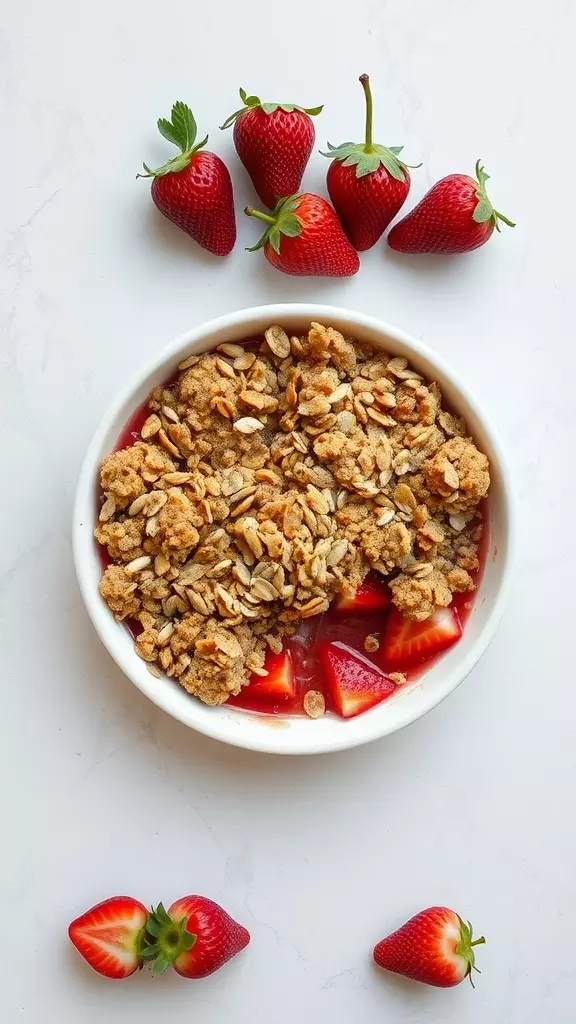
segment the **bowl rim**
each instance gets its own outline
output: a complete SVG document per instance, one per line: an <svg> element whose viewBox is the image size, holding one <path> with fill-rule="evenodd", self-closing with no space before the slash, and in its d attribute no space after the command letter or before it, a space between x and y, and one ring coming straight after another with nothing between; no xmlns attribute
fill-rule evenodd
<svg viewBox="0 0 576 1024"><path fill-rule="evenodd" d="M398 731L422 717L439 704L465 679L488 647L502 618L511 590L515 544L515 516L510 473L498 435L457 373L438 355L425 344L394 325L375 317L343 307L311 302L289 302L247 307L206 321L178 335L131 375L104 412L89 442L82 461L74 501L72 531L73 556L81 595L95 630L114 661L133 684L159 707L174 718L210 737L234 746L264 753L313 754L333 752L359 746ZM336 321L349 324L352 332L357 327L384 335L413 351L415 355L430 363L461 397L481 425L491 448L491 460L499 469L505 542L499 581L486 621L465 657L447 673L442 685L430 689L417 708L404 707L393 722L382 722L370 717L370 712L344 724L363 721L364 728L335 731L334 736L322 739L311 732L306 743L299 737L288 738L272 727L246 737L215 714L202 721L193 721L193 707L199 703L190 696L191 715L182 715L171 705L169 688L161 683L174 685L172 680L156 678L146 671L136 677L125 645L118 643L117 624L89 577L87 563L94 551L93 529L94 519L86 523L86 512L94 498L95 477L102 455L103 442L122 410L132 402L134 394L149 376L158 375L163 366L184 354L185 350L223 330L240 328L244 323L248 333L252 321L280 322L289 317L310 321ZM130 647L132 658L137 657Z"/></svg>

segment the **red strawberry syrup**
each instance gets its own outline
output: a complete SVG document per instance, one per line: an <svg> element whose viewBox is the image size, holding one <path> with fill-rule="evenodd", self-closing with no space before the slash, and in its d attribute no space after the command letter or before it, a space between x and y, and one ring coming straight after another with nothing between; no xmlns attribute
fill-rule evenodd
<svg viewBox="0 0 576 1024"><path fill-rule="evenodd" d="M250 684L237 696L229 699L228 704L250 711L268 714L294 714L303 715L303 698L308 689L315 689L325 693L328 711L332 709L326 692L318 654L321 643L339 640L386 672L386 665L380 652L369 653L364 649L364 641L368 635L375 635L380 641L384 633L391 607L372 613L337 612L330 609L324 614L303 621L294 636L286 639L284 647L290 651L294 668L296 691L294 699L283 699L273 703L257 697L251 691ZM456 612L463 627L471 612L476 592L461 594L455 594L451 606ZM393 672L404 672L409 682L417 679L441 658L440 654L410 667L394 666ZM481 569L474 575L477 586L481 578ZM486 536L486 518L484 518Z"/></svg>

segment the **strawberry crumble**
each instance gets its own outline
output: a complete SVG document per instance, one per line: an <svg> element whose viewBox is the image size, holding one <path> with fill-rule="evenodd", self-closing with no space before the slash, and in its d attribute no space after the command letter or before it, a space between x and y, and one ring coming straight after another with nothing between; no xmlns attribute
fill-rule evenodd
<svg viewBox="0 0 576 1024"><path fill-rule="evenodd" d="M134 633L136 650L154 675L166 673L206 704L243 703L244 693L274 693L278 708L290 706L318 718L327 708L348 716L375 704L406 680L405 669L448 647L462 635L456 607L474 590L483 528L482 505L490 484L488 460L467 434L465 423L443 405L440 388L414 371L405 358L390 356L370 344L343 337L337 330L313 323L306 335L289 337L281 326L271 325L262 338L219 346L217 351L184 359L173 382L154 388L138 426L100 466L101 504L95 537L107 554L100 592L117 619L126 621ZM327 684L310 678L296 701L299 640L344 614L363 624L357 642L346 648L346 636L323 640L316 663ZM349 693L332 681L339 675L350 680Z"/></svg>

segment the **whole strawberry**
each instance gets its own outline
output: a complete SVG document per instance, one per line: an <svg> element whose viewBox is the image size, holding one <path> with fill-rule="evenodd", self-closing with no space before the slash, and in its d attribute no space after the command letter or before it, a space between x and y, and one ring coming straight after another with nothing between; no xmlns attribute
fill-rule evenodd
<svg viewBox="0 0 576 1024"><path fill-rule="evenodd" d="M131 897L117 896L108 899L89 909L70 924L68 931L70 940L89 965L98 973L108 978L117 980L127 978L142 967L145 930L149 914L145 906Z"/></svg>
<svg viewBox="0 0 576 1024"><path fill-rule="evenodd" d="M263 247L265 257L271 265L287 274L298 276L314 275L319 276L345 277L354 275L359 270L359 258L346 236L334 210L326 200L312 193L303 193L293 195L279 201L271 214L266 214L248 207L244 211L247 215L256 217L268 224L268 228L258 243L248 251L255 251Z"/></svg>
<svg viewBox="0 0 576 1024"><path fill-rule="evenodd" d="M366 105L365 140L362 144L346 143L336 147L328 143L329 152L322 154L332 159L327 175L327 184L330 197L348 237L357 250L362 251L369 249L375 244L404 203L410 188L410 177L407 165L398 158L403 147L385 147L374 143L372 138L373 120L373 107L368 75L364 74L359 79L364 89Z"/></svg>
<svg viewBox="0 0 576 1024"><path fill-rule="evenodd" d="M461 174L452 174L438 181L411 212L394 226L388 236L388 244L396 251L416 254L431 253L448 255L472 251L487 242L494 230L500 231L500 221L511 227L516 226L513 222L494 209L486 193L485 184L489 177L477 160L475 171L477 179Z"/></svg>
<svg viewBox="0 0 576 1024"><path fill-rule="evenodd" d="M373 955L375 962L381 967L420 982L437 987L453 987L469 977L472 984L472 970L476 970L474 947L485 942L484 936L472 941L473 930L470 922L466 923L453 911L444 907L432 907L421 912L375 946Z"/></svg>
<svg viewBox="0 0 576 1024"><path fill-rule="evenodd" d="M156 206L164 216L190 235L204 248L216 255L227 255L235 245L236 231L232 184L228 169L220 157L204 149L208 136L196 144L197 128L191 109L180 101L172 106L171 120L158 119L158 128L161 134L181 149L181 153L154 171L144 164L145 173L136 177L152 177L151 195Z"/></svg>
<svg viewBox="0 0 576 1024"><path fill-rule="evenodd" d="M153 963L154 973L162 973L171 965L178 974L191 979L204 978L216 971L248 945L250 938L249 932L232 918L217 904L208 898L191 894L178 900L166 911L162 904L152 911L146 927L149 942L142 952L144 958Z"/></svg>
<svg viewBox="0 0 576 1024"><path fill-rule="evenodd" d="M292 195L298 190L315 141L315 131L311 117L321 112L322 106L306 108L291 104L262 103L258 97L246 94L245 89L240 89L240 96L244 106L229 117L220 128L224 129L234 123L233 138L238 155L249 175L260 200L272 210L279 199Z"/></svg>

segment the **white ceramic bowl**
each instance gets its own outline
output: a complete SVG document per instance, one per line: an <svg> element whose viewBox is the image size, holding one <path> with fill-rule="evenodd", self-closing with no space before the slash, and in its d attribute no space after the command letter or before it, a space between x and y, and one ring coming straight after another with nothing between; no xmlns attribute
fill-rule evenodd
<svg viewBox="0 0 576 1024"><path fill-rule="evenodd" d="M510 483L499 441L468 390L445 363L421 343L392 326L365 315L338 308L309 303L260 306L235 312L201 325L175 339L129 381L106 412L89 445L80 473L74 511L73 534L74 557L81 592L94 626L107 649L128 678L155 703L181 722L211 737L241 747L266 752L288 754L311 754L338 750L363 744L401 729L435 707L467 676L490 642L501 617L509 589L511 571L512 517ZM489 498L490 541L486 567L472 613L459 643L445 654L419 680L379 706L347 722L331 715L315 720L288 716L274 719L222 706L215 708L205 706L168 677L154 678L134 651L132 638L124 626L116 622L97 590L102 570L93 534L99 464L103 456L112 451L125 424L153 386L169 378L185 355L208 350L225 341L233 342L262 332L272 322L294 331L306 329L312 320L331 325L358 339L367 339L394 355L405 356L426 378L437 380L453 409L464 416L475 440L490 459L492 483Z"/></svg>

